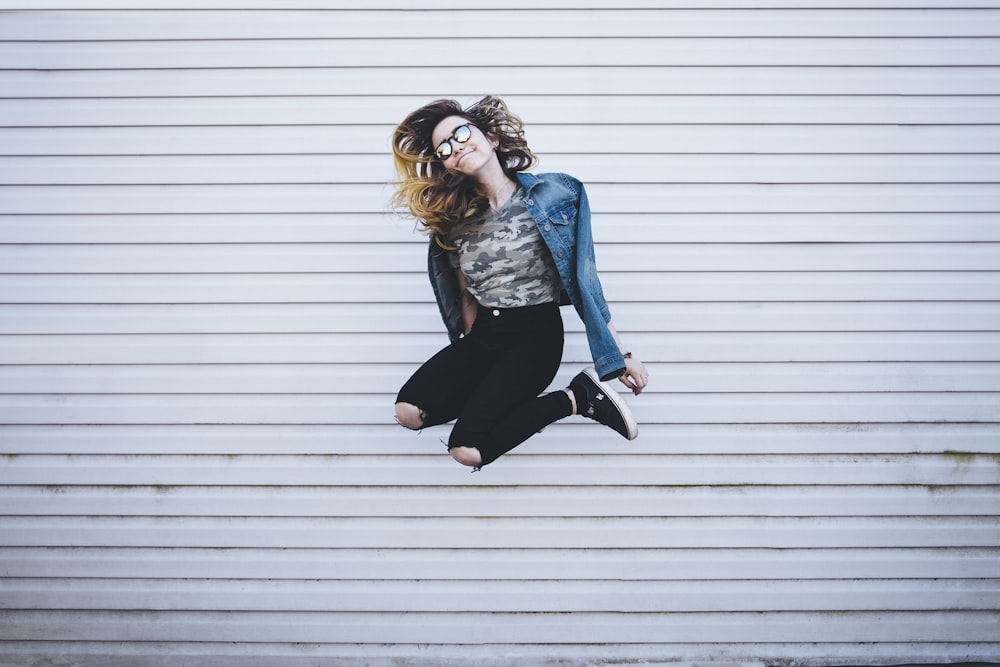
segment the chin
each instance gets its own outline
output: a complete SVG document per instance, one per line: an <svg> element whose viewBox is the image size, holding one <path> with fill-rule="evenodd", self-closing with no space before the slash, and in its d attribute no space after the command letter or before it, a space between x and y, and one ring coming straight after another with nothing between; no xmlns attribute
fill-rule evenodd
<svg viewBox="0 0 1000 667"><path fill-rule="evenodd" d="M476 173L484 167L488 161L488 155L485 160L478 151L466 155L456 166L456 170L469 175Z"/></svg>

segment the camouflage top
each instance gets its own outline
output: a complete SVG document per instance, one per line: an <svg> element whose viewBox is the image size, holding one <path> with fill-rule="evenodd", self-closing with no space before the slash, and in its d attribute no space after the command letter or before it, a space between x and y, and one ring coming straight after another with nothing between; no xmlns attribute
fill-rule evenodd
<svg viewBox="0 0 1000 667"><path fill-rule="evenodd" d="M460 268L468 280L470 294L485 306L503 308L522 307L558 301L561 287L559 275L548 248L524 202L525 191L519 186L508 201L496 211L489 211L464 221L453 228L448 239L450 245L457 247L457 251L450 253L452 268Z"/></svg>

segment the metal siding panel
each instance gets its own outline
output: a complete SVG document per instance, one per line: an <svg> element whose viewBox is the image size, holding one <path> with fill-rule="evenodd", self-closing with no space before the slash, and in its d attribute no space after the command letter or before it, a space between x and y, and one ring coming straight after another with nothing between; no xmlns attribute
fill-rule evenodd
<svg viewBox="0 0 1000 667"><path fill-rule="evenodd" d="M530 517L508 518L474 517L441 518L371 517L354 518L282 517L118 517L0 517L0 546L108 547L185 548L261 548L274 547L320 549L597 549L824 548L1000 548L1000 521L995 517L626 517Z"/></svg>
<svg viewBox="0 0 1000 667"><path fill-rule="evenodd" d="M211 583L212 596L205 596L206 582L170 579L138 580L93 578L81 581L56 581L41 579L0 580L0 595L13 608L24 610L158 610L264 612L447 613L458 609L469 612L516 613L527 608L539 613L599 613L603 612L654 613L780 612L836 612L849 605L856 611L907 611L919 606L928 611L947 611L958 605L969 611L991 611L1000 603L1000 579L954 582L899 580L878 582L854 581L663 582L659 581L476 581L340 580L216 580Z"/></svg>
<svg viewBox="0 0 1000 667"><path fill-rule="evenodd" d="M343 455L334 448L322 456L163 456L138 452L130 456L108 455L90 457L84 466L72 456L20 454L5 466L0 479L5 485L115 485L161 487L186 486L350 486L353 480L363 480L366 486L379 487L502 484L599 486L602 481L611 486L740 486L810 484L837 486L866 485L995 485L998 480L994 462L985 454L891 456L837 455L813 456L746 456L735 462L726 456L642 455L575 455L572 443L566 443L566 451L554 457L532 453L531 447L503 459L503 464L491 469L486 482L467 478L441 457L443 446L435 442L431 447L416 450L402 461L383 461L381 456Z"/></svg>
<svg viewBox="0 0 1000 667"><path fill-rule="evenodd" d="M106 335L5 335L0 352L0 363L62 365L87 364L248 364L259 363L308 364L393 363L417 365L447 344L446 335L408 333L409 345L403 349L397 344L399 333L371 334L358 332L342 334L217 334L120 336ZM787 362L995 362L1000 332L942 332L725 332L719 333L629 332L629 339L652 363ZM584 334L568 333L564 363L569 367L591 361Z"/></svg>
<svg viewBox="0 0 1000 667"><path fill-rule="evenodd" d="M452 0L375 0L362 10L336 2L105 0L97 12L58 0L30 9L0 0L0 55L7 63L0 114L0 437L0 660L18 667L54 659L79 667L208 660L214 665L457 665L654 664L879 664L1000 660L997 626L1000 537L1000 338L997 167L1000 3L973 0L956 9L921 0L738 3L709 10L697 2L636 0L627 11L591 1L528 3L473 10ZM644 437L625 445L579 418L562 422L475 476L444 454L445 426L418 437L391 424L391 401L400 379L445 342L423 271L423 238L389 212L388 134L405 112L443 93L473 99L484 90L498 90L528 122L528 136L547 170L566 170L588 182L602 275L618 328L651 369L656 384L633 404ZM589 360L580 324L567 308L567 355L557 386Z"/></svg>
<svg viewBox="0 0 1000 667"><path fill-rule="evenodd" d="M891 38L932 36L977 37L991 33L982 26L1000 23L1000 12L995 9L873 9L865 11L836 9L729 9L723 14L713 10L686 11L595 7L585 11L536 8L529 23L518 9L478 8L440 10L429 8L407 13L407 21L381 21L369 11L338 9L318 11L201 11L196 22L184 11L20 13L12 15L0 28L0 39L109 41L121 39L124 34L137 41L238 39L401 39L419 35L426 38L449 39L455 36L449 24L462 23L464 37L510 37L551 38L607 36L721 37L882 37Z"/></svg>
<svg viewBox="0 0 1000 667"><path fill-rule="evenodd" d="M0 334L182 334L194 331L219 334L244 333L346 333L357 329L356 321L364 321L370 333L398 332L400 320L407 322L409 332L439 333L441 324L439 316L427 302L396 305L391 313L379 303L273 304L176 304L167 306L124 304L112 309L96 304L0 304ZM879 302L857 303L647 303L615 302L615 316L625 331L638 326L638 321L649 317L663 331L826 331L939 331L944 327L966 331L995 331L1000 328L1000 313L989 303L928 301L889 305ZM350 373L352 369L306 369L295 369L305 380L318 372ZM583 324L568 316L564 321L567 331L583 332ZM971 367L966 373L980 373ZM391 373L407 372L388 368ZM197 374L198 367L187 370ZM384 369L373 369L376 375Z"/></svg>
<svg viewBox="0 0 1000 667"><path fill-rule="evenodd" d="M398 380L413 370L410 364L300 366L285 364L252 364L225 366L151 364L124 366L0 366L0 392L57 395L87 394L116 395L149 392L159 394L305 394L371 393L389 395L397 389ZM648 363L651 374L662 379L662 390L678 393L707 393L888 392L1000 392L1000 362L918 362L761 363L675 364ZM556 376L555 385L568 384L574 370L565 368Z"/></svg>
<svg viewBox="0 0 1000 667"><path fill-rule="evenodd" d="M816 614L801 612L677 614L632 613L556 614L552 615L457 612L442 614L414 613L297 612L261 614L243 612L69 611L0 611L0 640L39 641L57 634L64 641L183 642L200 635L207 641L230 642L368 644L561 644L649 644L651 636L659 644L693 643L809 643L813 642L870 643L890 634L901 642L933 642L941 644L993 643L996 629L995 612L854 612L826 615L823 623L816 623Z"/></svg>
<svg viewBox="0 0 1000 667"><path fill-rule="evenodd" d="M659 96L619 95L606 97L595 95L566 95L553 99L548 96L506 96L511 106L522 116L540 124L630 124L640 120L644 124L841 124L848 118L852 124L873 125L890 124L992 124L1000 111L1000 102L995 95L909 95L826 96L819 106L811 96L727 96L717 95ZM0 99L0 123L8 127L53 127L135 125L171 126L180 125L325 125L335 118L340 124L393 123L427 101L427 97L351 96L324 95L315 97L302 96L241 98L175 98L168 106L155 98L93 99ZM38 64L41 69L60 69L60 64ZM19 58L0 49L0 58ZM1000 37L991 48L1000 53ZM123 53L114 58L136 57Z"/></svg>
<svg viewBox="0 0 1000 667"><path fill-rule="evenodd" d="M588 185L587 190L595 215L610 217L615 214L674 213L726 213L735 211L760 214L823 213L845 214L864 213L979 213L1000 210L1000 189L988 183L898 184L778 184L756 183L724 184L639 184L607 182ZM270 213L287 215L385 210L390 194L389 185L357 184L290 184L228 185L182 185L6 186L0 192L0 204L9 213L23 215L83 214L112 216L142 214L240 214Z"/></svg>
<svg viewBox="0 0 1000 667"><path fill-rule="evenodd" d="M365 424L391 421L395 394L358 396L334 393L286 395L232 395L191 393L186 395L166 394L145 394L134 396L82 395L19 395L8 398L0 408L0 420L9 424ZM716 394L652 393L642 401L634 401L633 411L639 423L874 423L992 422L1000 409L1000 392L932 392L894 395L877 393L743 394L728 392ZM346 359L322 363L352 363ZM577 364L585 363L580 355Z"/></svg>
<svg viewBox="0 0 1000 667"><path fill-rule="evenodd" d="M334 243L346 238L366 238L370 243L407 242L419 245L426 242L426 237L416 232L414 223L388 213L362 212L288 215L258 213L234 215L185 214L181 215L122 214L110 217L75 214L0 215L0 242L13 244L132 243ZM650 243L715 243L724 238L731 243L811 243L1000 242L1000 221L995 214L979 212L951 213L916 212L786 213L613 213L613 224L598 223L594 233L599 245L614 243L624 239L644 238Z"/></svg>
<svg viewBox="0 0 1000 667"><path fill-rule="evenodd" d="M550 549L514 550L470 549L459 552L446 549L290 549L281 547L222 549L188 547L168 551L169 558L151 559L149 549L138 547L0 547L0 561L11 577L108 578L189 578L193 572L204 580L242 578L259 580L265 571L269 580L334 579L339 580L383 580L400 579L439 581L481 580L483 571L490 571L490 580L556 580L685 581L731 580L735 574L745 581L768 580L828 580L832 572L843 578L863 580L926 579L976 579L997 577L995 551L990 548L880 548L786 549ZM454 568L455 556L462 556L464 568Z"/></svg>
<svg viewBox="0 0 1000 667"><path fill-rule="evenodd" d="M969 154L1000 152L1000 128L993 126L930 125L926 126L834 125L688 125L642 124L617 126L613 133L595 132L589 124L547 124L531 122L525 130L533 148L540 154L623 154L684 155L746 154L819 155L842 153L854 155ZM389 123L368 125L325 125L320 127L271 125L251 127L232 126L92 127L0 128L0 141L9 155L114 156L155 155L159 156L274 155L314 155L363 157L360 153L367 150L387 150L393 126ZM768 75L778 75L783 69L775 67ZM701 77L717 69L698 71ZM808 69L814 79L817 75L815 69ZM981 75L976 67L977 82Z"/></svg>
<svg viewBox="0 0 1000 667"><path fill-rule="evenodd" d="M216 274L363 273L382 262L386 273L420 274L428 261L424 248L408 243L358 245L352 244L286 244L262 247L258 244L160 245L76 245L0 246L0 273L89 274ZM603 272L715 272L896 271L929 272L970 271L994 272L1000 270L1000 243L950 244L678 244L618 243L601 245L597 253Z"/></svg>
<svg viewBox="0 0 1000 667"><path fill-rule="evenodd" d="M1000 155L826 155L822 156L708 155L631 154L616 156L547 154L546 162L552 169L572 173L586 183L606 180L609 168L621 183L783 183L787 184L836 183L993 183L1000 172ZM388 172L384 155L358 156L320 155L274 156L243 155L182 157L172 156L140 157L120 156L0 157L0 178L7 185L75 185L222 184L383 183ZM651 136L646 148L668 151L671 147Z"/></svg>
<svg viewBox="0 0 1000 667"><path fill-rule="evenodd" d="M695 66L734 67L955 67L998 66L997 34L980 37L917 37L895 38L863 37L702 37L698 38L642 37L565 38L546 40L516 36L503 39L508 67L536 67L540 61L551 67L690 67ZM461 53L464 66L495 68L498 60L490 49L482 49L482 39L450 35L446 38L409 37L404 55L389 47L393 41L374 38L297 40L291 39L253 40L214 40L170 42L114 41L96 42L0 43L0 59L18 63L21 69L67 70L80 69L315 68L335 68L359 62L376 67L454 67L456 53ZM490 88L499 90L511 77L496 72L488 77ZM128 67L129 63L142 63L142 67Z"/></svg>
<svg viewBox="0 0 1000 667"><path fill-rule="evenodd" d="M376 425L271 425L266 428L250 425L0 425L0 450L7 454L76 454L80 456L144 452L163 455L190 454L244 455L265 454L398 456L415 454L413 434L401 430L391 423ZM799 455L847 452L872 455L953 453L959 460L963 454L994 454L996 449L996 424L943 424L915 423L907 424L671 424L643 424L643 437L627 445L630 454L643 455L683 454L702 455L792 454ZM553 455L608 455L607 434L587 423L567 422L550 427L573 445L569 451L562 437L531 442L532 452ZM434 437L440 430L427 434Z"/></svg>
<svg viewBox="0 0 1000 667"><path fill-rule="evenodd" d="M231 486L140 486L112 487L104 485L39 487L22 484L10 487L4 502L8 515L117 516L125 503L137 515L158 516L353 516L360 505L372 517L413 516L519 516L523 517L652 516L785 516L793 506L797 514L813 516L894 516L910 514L925 516L995 516L1000 508L1000 500L988 485L949 485L932 491L917 485L883 484L884 469L878 477L878 483L862 484L877 478L873 473L850 485L836 484L841 478L831 476L830 484L843 487L835 489L803 485L809 483L815 461L797 463L806 473L792 485L696 486L694 476L683 485L622 486L595 488L541 486L521 489L470 486L378 487L353 487L327 486L287 486L264 488L250 485L251 480ZM902 466L931 468L920 475L933 475L934 462L912 463L895 456ZM680 466L692 469L681 456L676 458ZM964 475L962 481L975 482L972 475ZM778 462L787 469L791 464Z"/></svg>
<svg viewBox="0 0 1000 667"><path fill-rule="evenodd" d="M412 274L367 272L359 274L341 274L157 275L153 274L113 275L0 275L0 302L7 304L193 304L376 303L422 302L433 313L432 293L424 273ZM772 271L751 273L663 272L604 272L602 282L613 305L619 293L635 302L673 302L688 303L723 302L759 303L766 302L896 302L905 304L930 301L954 302L965 301L994 302L1000 288L1000 275L996 272L802 272L790 279L790 274ZM434 344L440 344L444 333L439 333Z"/></svg>
<svg viewBox="0 0 1000 667"><path fill-rule="evenodd" d="M849 71L836 67L744 67L742 78L734 79L726 69L700 66L680 67L661 66L637 68L617 66L561 68L521 65L518 77L507 84L510 95L549 95L555 74L562 94L588 94L598 79L607 94L650 94L673 95L707 94L778 95L786 94L851 95L895 93L905 95L951 95L974 94L999 87L1000 69L987 67L867 67ZM500 77L507 66L469 68L442 64L402 69L389 66L328 68L317 71L303 69L291 77L281 69L238 70L173 69L133 71L125 70L62 70L52 76L40 78L30 71L12 71L5 74L8 96L23 98L97 97L108 98L163 96L178 97L254 97L280 95L308 95L319 89L335 90L342 95L362 95L371 90L397 90L399 94L435 96L437 79L447 78L455 94L465 97L479 95L483 77ZM537 143L537 126L532 125L532 145L538 145L544 153L554 152ZM373 133L374 128L360 128L360 139ZM330 128L316 135L333 133L337 128ZM204 154L204 146L195 150Z"/></svg>

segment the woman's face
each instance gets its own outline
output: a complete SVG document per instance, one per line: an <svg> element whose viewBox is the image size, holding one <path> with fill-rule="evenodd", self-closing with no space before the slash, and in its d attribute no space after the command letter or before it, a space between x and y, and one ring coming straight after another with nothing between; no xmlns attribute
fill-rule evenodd
<svg viewBox="0 0 1000 667"><path fill-rule="evenodd" d="M498 143L486 135L473 124L462 116L451 116L441 121L435 128L432 134L432 144L440 156L442 148L446 154L450 147L450 155L438 157L448 171L458 172L471 176L476 174L487 163L498 159L495 152ZM469 132L463 130L467 125Z"/></svg>

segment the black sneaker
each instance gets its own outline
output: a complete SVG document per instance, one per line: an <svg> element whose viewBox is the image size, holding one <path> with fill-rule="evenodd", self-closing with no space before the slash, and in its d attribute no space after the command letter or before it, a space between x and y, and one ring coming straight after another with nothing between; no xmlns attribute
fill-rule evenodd
<svg viewBox="0 0 1000 667"><path fill-rule="evenodd" d="M628 440L634 440L638 435L638 426L628 405L612 387L601 381L594 368L587 368L570 381L570 387L577 399L577 414L594 420L613 429Z"/></svg>

